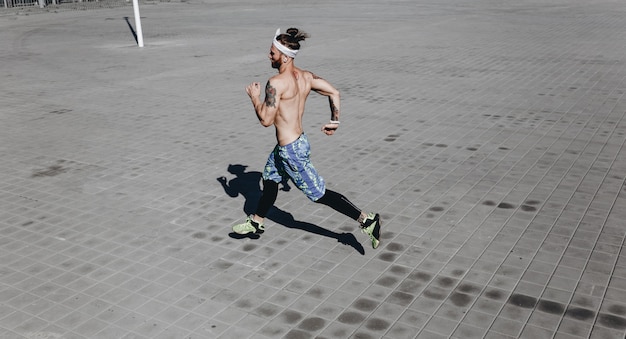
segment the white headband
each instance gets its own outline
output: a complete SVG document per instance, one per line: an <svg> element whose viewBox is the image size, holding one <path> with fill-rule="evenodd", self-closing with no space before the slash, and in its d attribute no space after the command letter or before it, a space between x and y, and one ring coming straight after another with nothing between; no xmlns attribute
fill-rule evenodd
<svg viewBox="0 0 626 339"><path fill-rule="evenodd" d="M282 44L277 40L277 38L280 34L280 27L276 32L275 36L273 40L273 45L281 52L287 56L293 58L295 58L298 52L298 50L294 50L290 49Z"/></svg>

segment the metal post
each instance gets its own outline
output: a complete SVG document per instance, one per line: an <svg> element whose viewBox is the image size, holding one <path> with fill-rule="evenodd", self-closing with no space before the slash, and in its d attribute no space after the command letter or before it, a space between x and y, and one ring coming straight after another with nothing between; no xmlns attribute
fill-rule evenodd
<svg viewBox="0 0 626 339"><path fill-rule="evenodd" d="M133 4L135 20L137 38L137 42L139 47L144 47L143 37L141 25L140 16L138 5L138 0L133 0Z"/></svg>

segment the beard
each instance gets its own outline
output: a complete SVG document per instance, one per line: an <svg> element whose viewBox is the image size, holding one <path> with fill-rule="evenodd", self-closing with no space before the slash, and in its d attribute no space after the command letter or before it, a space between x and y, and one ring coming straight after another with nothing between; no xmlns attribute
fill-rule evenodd
<svg viewBox="0 0 626 339"><path fill-rule="evenodd" d="M281 65L281 64L280 60L276 60L278 61L272 61L271 63L271 67L275 69L279 69Z"/></svg>

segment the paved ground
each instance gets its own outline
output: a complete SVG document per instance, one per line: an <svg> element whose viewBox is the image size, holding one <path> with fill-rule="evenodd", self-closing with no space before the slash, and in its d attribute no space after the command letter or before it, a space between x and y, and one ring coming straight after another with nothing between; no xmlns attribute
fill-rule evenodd
<svg viewBox="0 0 626 339"><path fill-rule="evenodd" d="M351 338L624 338L626 331L626 255L623 250L626 227L626 80L626 10L622 0L416 1L210 1L141 4L145 48L136 47L131 31L133 7L103 3L28 11L2 10L0 17L0 101L0 338ZM258 175L274 142L273 131L259 126L243 87L252 81L264 81L273 74L266 57L276 27L300 26L311 34L296 62L329 80L342 91L342 124L337 136L327 137L317 130L330 117L326 100L312 95L304 122L313 147L313 160L329 185L365 209L382 213L385 223L382 247L374 251L353 221L309 201L295 188L281 193L264 234L258 239L231 237L230 227L253 209L260 192Z"/></svg>

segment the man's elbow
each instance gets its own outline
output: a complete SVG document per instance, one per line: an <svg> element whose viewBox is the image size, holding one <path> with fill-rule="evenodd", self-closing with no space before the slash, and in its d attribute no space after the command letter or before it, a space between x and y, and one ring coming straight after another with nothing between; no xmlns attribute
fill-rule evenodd
<svg viewBox="0 0 626 339"><path fill-rule="evenodd" d="M272 126L274 122L273 120L265 119L260 119L259 121L262 126L264 127L268 127Z"/></svg>

